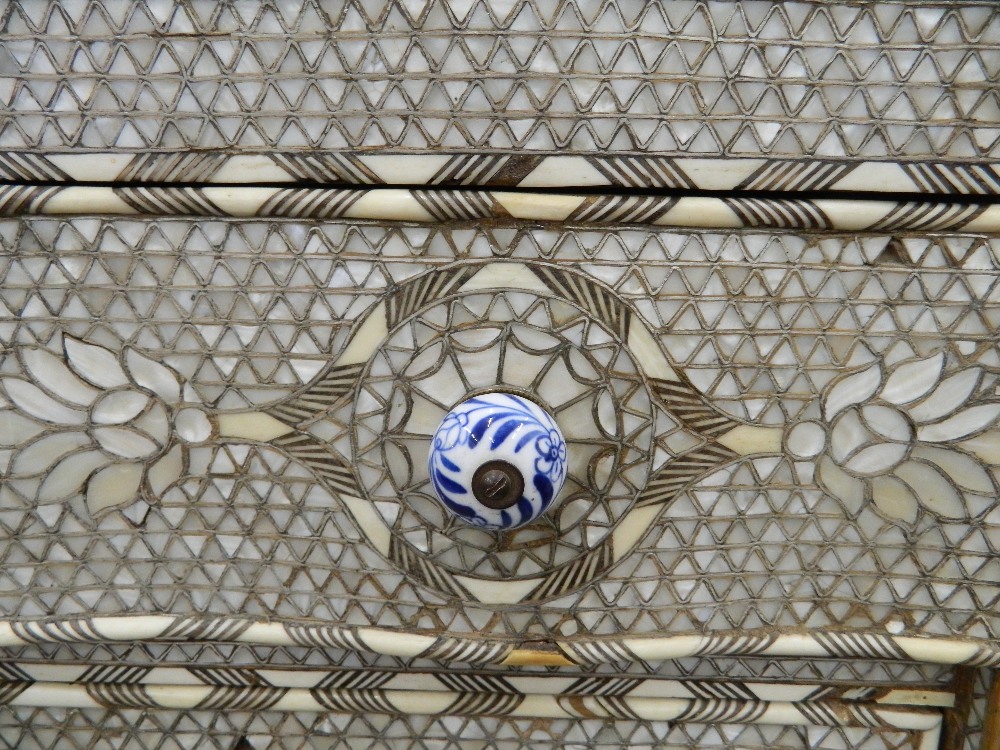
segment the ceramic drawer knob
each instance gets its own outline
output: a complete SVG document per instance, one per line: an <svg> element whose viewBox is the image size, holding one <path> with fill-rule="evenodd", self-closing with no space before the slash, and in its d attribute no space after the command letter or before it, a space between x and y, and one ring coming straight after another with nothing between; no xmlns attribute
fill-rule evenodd
<svg viewBox="0 0 1000 750"><path fill-rule="evenodd" d="M471 398L457 405L446 415L433 436L429 457L429 472L432 485L440 501L453 514L467 523L486 529L511 529L530 523L552 506L562 488L566 474L567 447L564 437L552 417L536 404L524 398L506 393L489 393Z"/></svg>

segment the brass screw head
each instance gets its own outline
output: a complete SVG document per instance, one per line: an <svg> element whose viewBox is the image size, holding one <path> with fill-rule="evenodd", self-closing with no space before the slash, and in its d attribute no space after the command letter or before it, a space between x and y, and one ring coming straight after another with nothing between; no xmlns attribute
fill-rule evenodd
<svg viewBox="0 0 1000 750"><path fill-rule="evenodd" d="M496 510L503 510L516 504L522 497L524 490L524 480L519 470L510 463L500 460L486 462L478 467L473 476L472 483L473 493L478 501L487 507Z"/></svg>

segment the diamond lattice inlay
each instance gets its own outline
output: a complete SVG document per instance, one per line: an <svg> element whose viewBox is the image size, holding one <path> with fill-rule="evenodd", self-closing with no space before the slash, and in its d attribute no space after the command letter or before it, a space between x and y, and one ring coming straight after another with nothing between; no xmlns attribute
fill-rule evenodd
<svg viewBox="0 0 1000 750"><path fill-rule="evenodd" d="M637 643L591 644L587 639L753 630L747 642L705 641L708 652L767 649L782 628L808 628L818 653L903 658L920 645L905 635L970 636L992 645L997 634L996 456L996 242L978 234L935 236L532 226L511 222L484 226L237 220L34 217L4 223L12 252L0 258L5 310L1 371L7 443L1 517L0 607L12 619L145 613L236 618L165 621L149 632L225 639L246 632L246 617L289 623L288 639L383 650L376 637L350 628L405 628L432 634L406 652L491 663L517 656L493 639L560 639L560 659L587 663L643 659ZM565 419L588 454L573 467L574 488L548 526L504 540L435 529L420 502L420 420L471 393L507 381L534 391ZM134 492L108 493L102 471L144 472ZM92 637L85 622L59 632L24 626L20 639ZM622 481L601 485L602 466L616 462ZM847 626L863 634L842 637L823 630ZM295 629L304 619L334 630ZM991 659L971 646L966 659Z"/></svg>
<svg viewBox="0 0 1000 750"><path fill-rule="evenodd" d="M0 162L9 179L218 182L273 180L528 185L564 184L805 190L840 189L895 189L898 180L921 192L997 193L1000 177L992 165L1000 154L997 36L1000 12L992 2L859 4L678 2L661 4L536 0L498 5L463 1L308 3L179 4L162 0L66 3L24 1L5 4L0 21L0 146L12 152ZM853 171L854 162L898 160L879 171L886 188ZM390 165L387 154L427 155L425 159ZM709 165L697 157L743 157ZM761 159L813 159L770 166ZM555 155L565 157L556 170L543 161ZM676 165L669 157L696 157Z"/></svg>

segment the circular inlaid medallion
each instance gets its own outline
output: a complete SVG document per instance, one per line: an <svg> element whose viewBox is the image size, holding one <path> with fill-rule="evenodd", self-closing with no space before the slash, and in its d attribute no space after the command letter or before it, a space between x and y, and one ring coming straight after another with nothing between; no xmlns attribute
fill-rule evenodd
<svg viewBox="0 0 1000 750"><path fill-rule="evenodd" d="M569 302L524 291L508 292L472 292L434 302L398 323L369 362L356 395L354 424L355 468L361 487L397 540L432 562L458 575L498 580L524 579L550 573L600 546L633 505L650 471L653 414L650 396L640 371L626 348L607 325ZM434 431L451 408L472 395L501 391L527 396L552 416L565 434L569 458L560 502L551 512L518 529L499 532L474 527L451 516L436 499L428 475L426 458Z"/></svg>

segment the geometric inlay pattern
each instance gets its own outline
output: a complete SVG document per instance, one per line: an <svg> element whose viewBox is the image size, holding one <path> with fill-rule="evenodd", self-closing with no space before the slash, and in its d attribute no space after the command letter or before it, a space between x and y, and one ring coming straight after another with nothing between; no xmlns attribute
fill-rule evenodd
<svg viewBox="0 0 1000 750"><path fill-rule="evenodd" d="M500 294L479 292L443 302L407 319L385 342L362 377L355 420L356 466L366 493L401 538L457 573L494 579L529 578L561 567L599 545L632 507L649 471L655 413L639 371L622 343L611 338L605 328L577 308L526 293ZM570 473L558 508L527 527L499 536L448 518L429 486L426 463L431 433L457 398L494 389L529 392L551 411L569 441ZM560 333L565 329L579 334L569 339Z"/></svg>
<svg viewBox="0 0 1000 750"><path fill-rule="evenodd" d="M863 3L582 0L374 0L208 3L161 0L11 0L0 8L0 747L392 748L451 750L690 747L844 750L959 750L989 731L989 669L1000 666L1000 5L976 1ZM489 531L455 522L434 498L426 460L436 426L458 403L498 390L522 395L551 413L567 439L566 484L551 513L513 531Z"/></svg>
<svg viewBox="0 0 1000 750"><path fill-rule="evenodd" d="M0 733L14 740L3 747L39 747L36 737L58 736L63 743L82 748L99 747L110 732L140 750L172 746L248 750L291 750L305 746L344 750L360 747L396 747L408 750L457 750L468 746L468 736L483 737L479 746L493 750L517 750L528 747L544 750L571 750L582 747L610 750L657 747L695 747L718 750L736 747L769 747L778 750L798 750L806 741L817 750L840 750L847 747L863 750L932 750L938 733L878 726L855 726L728 724L723 736L715 722L655 722L636 720L524 719L419 715L396 716L363 712L325 715L243 710L183 710L73 709L46 707L9 707L0 712Z"/></svg>
<svg viewBox="0 0 1000 750"><path fill-rule="evenodd" d="M995 507L998 244L992 236L610 227L490 222L481 225L332 221L38 216L2 220L0 339L4 419L34 435L4 448L5 474L0 489L0 612L22 622L103 615L166 614L180 618L162 637L251 640L250 619L269 620L296 642L384 651L392 629L432 634L424 647L444 659L496 663L519 658L511 648L532 639L559 645L552 662L596 663L667 657L681 642L647 646L621 639L705 634L704 654L792 649L783 632L808 630L810 654L924 659L922 636L977 638L949 659L991 663L1000 631ZM378 458L411 440L422 381L453 370L464 394L505 376L486 351L535 358L588 400L599 391L635 423L601 432L602 396L580 412L596 459L574 475L590 484L605 459L637 467L629 486L598 491L567 541L508 548L472 538L445 551L450 532L429 540L419 506L380 504L394 483L418 495L417 481ZM33 451L51 460L95 461L93 472L123 471L140 481L134 494L109 495L90 474L55 491L14 454L37 439L59 439ZM572 564L576 550L601 550L610 538L615 559L567 588L542 590L544 574ZM429 580L393 552L394 539L459 582L460 590ZM504 574L515 591L503 602L486 589ZM99 639L87 621L55 637ZM158 466L156 487L129 466ZM664 475L688 464L692 473L674 484ZM868 474L881 465L891 482L880 487ZM267 431L246 416L268 414ZM127 433L151 442L122 443Z"/></svg>
<svg viewBox="0 0 1000 750"><path fill-rule="evenodd" d="M687 188L769 190L884 190L901 192L995 194L1000 190L1000 64L994 52L1000 21L1000 8L981 3L857 5L798 2L736 4L707 2L640 4L619 0L595 4L578 0L532 0L506 5L433 0L415 5L388 0L327 5L313 0L279 10L264 0L211 8L151 0L75 3L12 1L0 16L0 112L0 179L171 182L285 181L478 185L616 185L632 189ZM387 155L406 155L417 160L386 160Z"/></svg>

